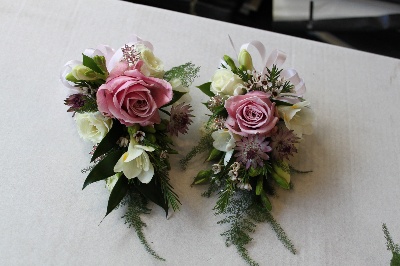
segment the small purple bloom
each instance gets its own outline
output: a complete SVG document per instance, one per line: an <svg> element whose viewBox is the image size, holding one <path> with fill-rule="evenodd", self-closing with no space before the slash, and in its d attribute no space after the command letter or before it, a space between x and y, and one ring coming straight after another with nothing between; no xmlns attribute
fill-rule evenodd
<svg viewBox="0 0 400 266"><path fill-rule="evenodd" d="M271 136L271 146L273 150L272 153L273 158L280 160L283 160L284 158L289 159L289 156L293 156L293 154L298 152L297 151L296 144L299 143L300 138L295 135L293 131L288 129L285 126L281 125L277 127L277 131Z"/></svg>
<svg viewBox="0 0 400 266"><path fill-rule="evenodd" d="M239 141L236 142L235 150L239 151L235 155L238 161L242 163L248 170L251 165L254 169L258 165L262 167L264 165L263 161L269 159L268 153L273 149L269 145L268 147L269 142L265 141L265 137L257 134L258 135L249 135L248 137L244 137Z"/></svg>
<svg viewBox="0 0 400 266"><path fill-rule="evenodd" d="M178 133L185 134L186 134L188 130L188 126L192 123L191 117L195 117L194 116L190 114L193 110L189 109L192 107L189 105L184 105L184 103L181 103L175 106L172 106L171 111L170 121L168 127L168 131L172 134L170 135L174 135L178 136Z"/></svg>
<svg viewBox="0 0 400 266"><path fill-rule="evenodd" d="M84 95L82 94L72 94L74 95L70 95L64 102L65 106L66 105L71 107L66 111L69 112L75 112L80 108L84 106L85 102Z"/></svg>

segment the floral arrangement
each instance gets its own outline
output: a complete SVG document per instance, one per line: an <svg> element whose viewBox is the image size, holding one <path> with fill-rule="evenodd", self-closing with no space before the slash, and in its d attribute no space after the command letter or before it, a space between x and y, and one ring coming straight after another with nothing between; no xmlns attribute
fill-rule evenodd
<svg viewBox="0 0 400 266"><path fill-rule="evenodd" d="M290 164L290 159L298 150L298 145L304 134L312 134L313 113L303 96L306 90L304 82L294 69L280 69L286 57L283 52L276 50L266 59L264 45L257 40L241 46L237 61L226 55L222 59L220 68L216 70L210 81L197 87L211 98L204 104L211 113L211 115L204 127L204 134L199 143L181 162L181 167L186 168L189 161L200 152L208 151L207 162L214 162L209 169L200 171L194 179L193 185L208 184L208 189L203 195L208 197L218 191L219 197L214 208L216 214L224 214L225 218L217 223L227 224L231 227L221 235L225 237L227 245L234 244L240 255L251 265L258 265L249 255L245 247L252 239L248 233L253 232L257 222L269 222L281 241L292 253L296 252L293 245L279 225L271 215L272 205L269 197L276 194L276 186L288 190L292 188L291 173L300 171L294 169ZM249 52L249 48L253 48L259 53L264 67L258 71L253 67L253 59Z"/></svg>
<svg viewBox="0 0 400 266"><path fill-rule="evenodd" d="M188 89L200 69L189 62L165 72L161 60L154 55L152 44L135 36L131 41L115 51L111 47L102 45L95 49L85 49L82 61L68 61L61 72L61 82L71 90L71 94L65 101L76 122L79 136L94 143L91 160L94 164L81 172L89 172L82 189L90 184L104 179L106 186L110 192L106 215L121 205L127 205L127 210L124 217L129 227L133 227L147 251L157 259L164 260L149 245L144 236L142 228L147 225L140 218L140 214L147 214L151 211L147 206L148 201L152 201L164 209L167 216L170 207L175 211L179 209L180 202L178 196L173 190L168 173L170 167L168 156L178 152L172 148L173 142L170 136L187 133L188 127L192 122L191 106L183 102L190 100Z"/></svg>

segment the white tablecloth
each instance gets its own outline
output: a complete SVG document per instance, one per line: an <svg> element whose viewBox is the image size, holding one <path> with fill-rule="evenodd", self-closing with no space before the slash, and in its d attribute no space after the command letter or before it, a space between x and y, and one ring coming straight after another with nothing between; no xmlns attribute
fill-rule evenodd
<svg viewBox="0 0 400 266"><path fill-rule="evenodd" d="M313 169L312 173L293 177L295 188L290 192L278 190L279 197L273 199L273 215L286 231L299 253L294 256L283 247L267 223L257 227L253 242L248 247L251 256L263 265L388 265L392 255L386 248L381 226L385 221L395 241L400 242L399 211L400 193L399 138L400 64L398 60L192 16L122 2L106 0L57 1L45 0L30 1L16 0L12 1L0 0L0 70L2 83L0 102L1 124L0 153L1 171L0 200L0 265L245 265L233 246L227 249L220 234L225 228L215 223L221 218L214 216L212 210L217 197L209 199L200 196L203 187L190 187L191 179L204 165L197 159L188 171L181 171L176 163L183 155L173 157L172 183L182 202L182 209L167 220L159 207L153 206L152 214L142 217L148 223L145 233L152 246L167 262L158 262L145 252L134 232L123 223L123 208L113 212L99 225L105 213L108 195L102 181L80 190L86 176L79 171L89 164L90 144L79 138L73 120L63 104L67 92L58 80L60 67L68 60L79 59L84 48L105 44L118 48L134 33L152 42L157 56L163 60L167 68L190 61L202 67L197 85L209 80L223 54L235 55L228 40L228 33L237 45L256 39L262 41L269 51L278 48L287 52L288 59L284 66L294 66L305 80L308 88L307 97L316 113L315 134L306 138L295 164L300 169ZM178 147L184 155L199 137L198 127L205 118L205 107L199 103L207 98L194 88L192 94L196 117L189 134L178 140Z"/></svg>

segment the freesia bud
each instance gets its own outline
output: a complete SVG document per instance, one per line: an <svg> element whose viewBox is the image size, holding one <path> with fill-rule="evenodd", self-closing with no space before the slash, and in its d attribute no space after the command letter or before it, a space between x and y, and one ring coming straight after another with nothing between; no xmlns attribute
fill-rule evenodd
<svg viewBox="0 0 400 266"><path fill-rule="evenodd" d="M96 72L89 68L85 66L81 65L77 65L72 69L71 74L78 80L95 80L99 78Z"/></svg>
<svg viewBox="0 0 400 266"><path fill-rule="evenodd" d="M231 57L227 56L229 55L224 55L223 60L224 58L225 63L226 62L233 72L234 72L238 69L237 68L234 62Z"/></svg>
<svg viewBox="0 0 400 266"><path fill-rule="evenodd" d="M247 50L243 49L242 49L239 54L238 57L239 64L240 66L244 66L246 70L253 70L254 66L253 68L252 58L250 54L249 54Z"/></svg>

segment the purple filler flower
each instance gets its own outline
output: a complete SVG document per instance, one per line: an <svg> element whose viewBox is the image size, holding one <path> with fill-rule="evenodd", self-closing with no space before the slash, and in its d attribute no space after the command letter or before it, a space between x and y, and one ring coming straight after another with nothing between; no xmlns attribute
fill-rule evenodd
<svg viewBox="0 0 400 266"><path fill-rule="evenodd" d="M272 153L273 158L275 158L279 160L283 160L285 158L289 160L289 156L293 156L293 154L298 152L297 151L296 144L299 143L300 138L295 135L293 131L288 129L284 126L281 125L277 127L277 131L271 137L271 146L273 150Z"/></svg>
<svg viewBox="0 0 400 266"><path fill-rule="evenodd" d="M242 163L248 170L251 165L254 169L257 165L262 166L264 165L263 161L269 159L267 152L269 152L273 149L269 146L268 147L269 142L265 141L265 137L257 134L258 135L249 135L248 137L244 137L239 141L236 142L235 150L239 151L235 155L238 161Z"/></svg>
<svg viewBox="0 0 400 266"><path fill-rule="evenodd" d="M195 117L194 116L190 114L193 110L189 109L192 107L189 105L184 105L184 103L181 103L175 106L172 106L171 111L170 122L168 126L168 129L171 134L171 135L175 135L178 136L178 133L185 134L186 134L188 130L188 126L192 123L191 117Z"/></svg>
<svg viewBox="0 0 400 266"><path fill-rule="evenodd" d="M70 108L66 111L69 112L74 112L78 110L80 108L84 106L85 102L84 95L82 94L74 94L72 95L71 95L64 101L65 105L69 106Z"/></svg>

